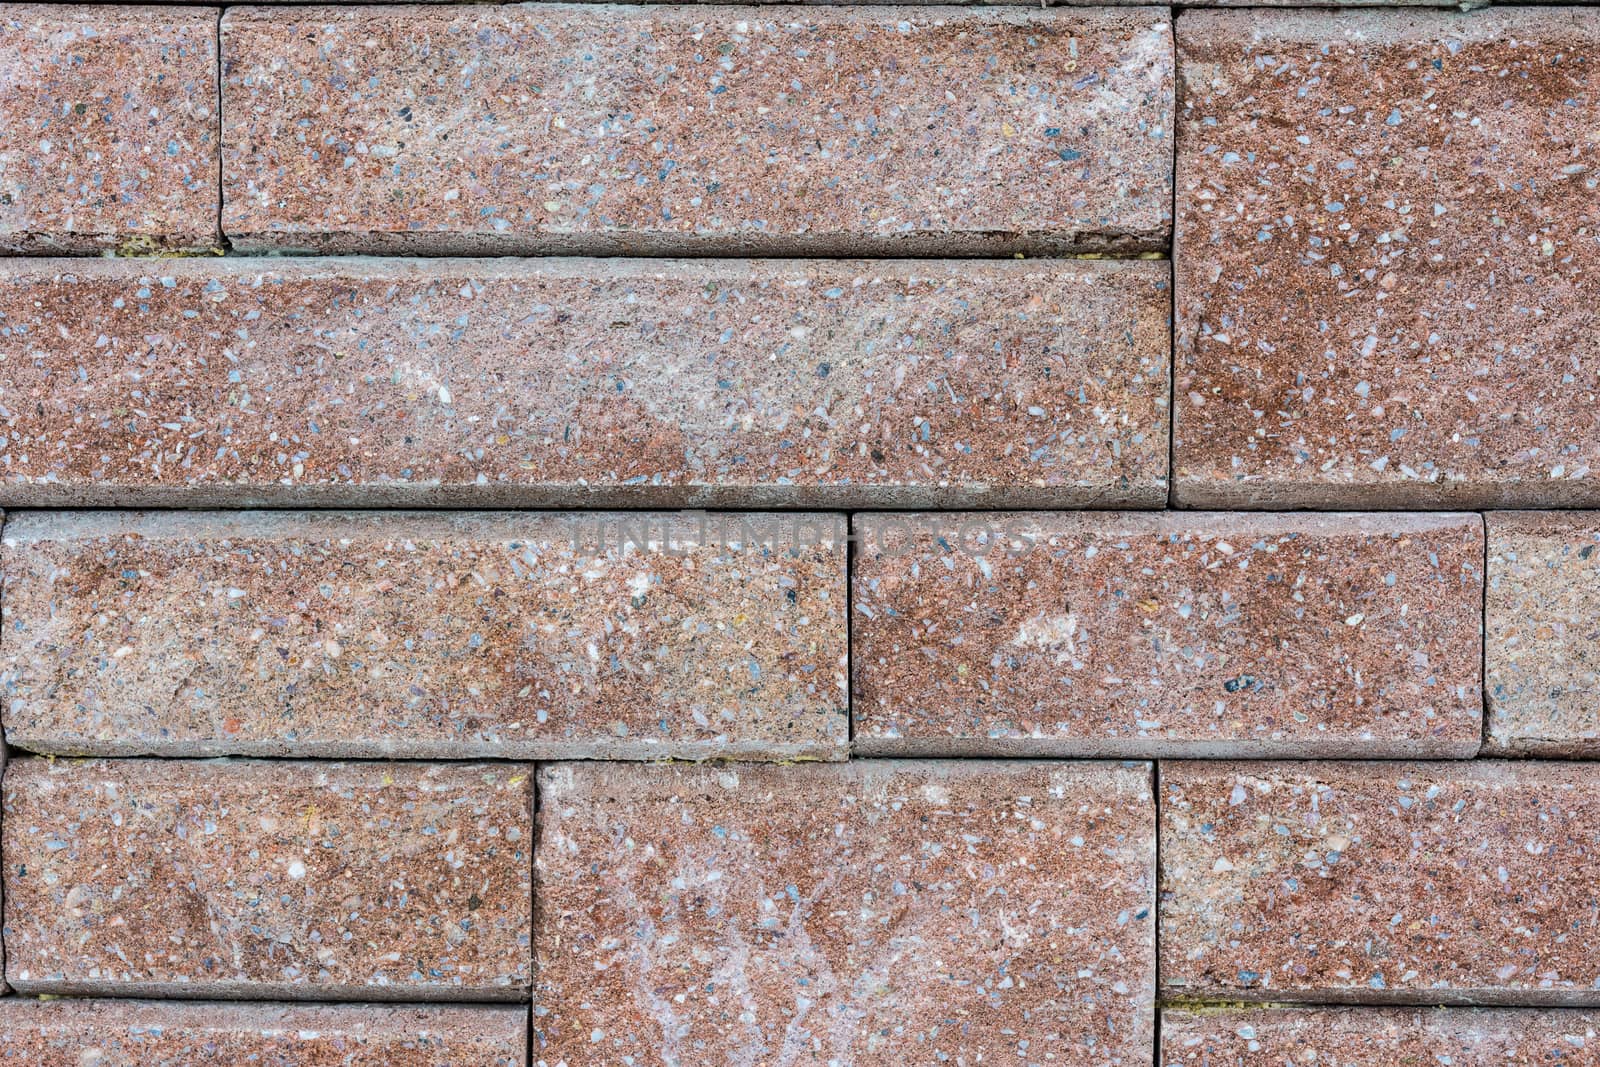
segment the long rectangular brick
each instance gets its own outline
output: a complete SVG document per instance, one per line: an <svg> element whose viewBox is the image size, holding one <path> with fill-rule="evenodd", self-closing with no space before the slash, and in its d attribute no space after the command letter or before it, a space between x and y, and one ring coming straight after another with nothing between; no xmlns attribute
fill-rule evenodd
<svg viewBox="0 0 1600 1067"><path fill-rule="evenodd" d="M224 15L224 228L237 248L348 252L637 254L678 251L823 255L1164 249L1170 233L1173 62L1170 14L1165 8L1096 8L1054 11L983 8L528 4L325 8L233 7Z"/></svg>
<svg viewBox="0 0 1600 1067"><path fill-rule="evenodd" d="M1600 764L1472 761L1451 763L1354 762L1288 763L1172 762L1161 766L1161 975L1165 996L1178 998L1371 1003L1600 1005L1600 888Z"/></svg>
<svg viewBox="0 0 1600 1067"><path fill-rule="evenodd" d="M833 1063L865 1067L907 1063L1144 1064L1153 1054L1154 934L1154 817L1148 765L864 761L833 765L689 767L564 764L541 769L536 925L535 1057L541 1064L644 1063Z"/></svg>
<svg viewBox="0 0 1600 1067"><path fill-rule="evenodd" d="M1162 1012L1162 1067L1271 1067L1323 1065L1327 1067L1423 1067L1541 1067L1548 1064L1576 1067L1600 1066L1600 1014L1567 1009L1541 1010L1532 1009L1223 1007L1196 1012L1172 1010Z"/></svg>
<svg viewBox="0 0 1600 1067"><path fill-rule="evenodd" d="M843 758L847 748L845 529L840 516L800 514L26 512L11 520L4 537L4 684L6 733L12 744L34 752L104 755L272 755L434 758Z"/></svg>
<svg viewBox="0 0 1600 1067"><path fill-rule="evenodd" d="M7 979L26 994L401 1000L503 1000L525 998L531 981L532 767L513 764L324 763L184 760L58 761L18 758L5 773L3 831Z"/></svg>
<svg viewBox="0 0 1600 1067"><path fill-rule="evenodd" d="M1491 751L1552 756L1600 756L1600 589L1600 512L1521 512L1488 515L1489 582L1486 603L1486 660L1488 707L1487 745Z"/></svg>
<svg viewBox="0 0 1600 1067"><path fill-rule="evenodd" d="M219 243L218 10L197 7L37 4L0 3L0 253L50 254L211 248Z"/></svg>
<svg viewBox="0 0 1600 1067"><path fill-rule="evenodd" d="M1456 12L1185 12L1178 21L1180 88L1176 262L1175 495L1182 504L1203 507L1311 506L1315 507L1568 506L1600 503L1600 258L1593 254L1600 216L1600 13L1593 7Z"/></svg>
<svg viewBox="0 0 1600 1067"><path fill-rule="evenodd" d="M34 1067L185 1067L206 1064L276 1067L526 1067L527 1013L523 1007L342 1005L336 1006L111 1000L39 1000L8 998L0 1001L0 1063Z"/></svg>
<svg viewBox="0 0 1600 1067"><path fill-rule="evenodd" d="M338 260L0 261L0 503L39 506L407 505L874 506L1157 504L1166 498L1169 288L1165 264L1138 262L862 262Z"/></svg>
<svg viewBox="0 0 1600 1067"><path fill-rule="evenodd" d="M1173 514L1069 513L868 514L855 517L852 660L856 749L871 754L1117 756L1472 756L1481 744L1483 526L1477 515Z"/></svg>

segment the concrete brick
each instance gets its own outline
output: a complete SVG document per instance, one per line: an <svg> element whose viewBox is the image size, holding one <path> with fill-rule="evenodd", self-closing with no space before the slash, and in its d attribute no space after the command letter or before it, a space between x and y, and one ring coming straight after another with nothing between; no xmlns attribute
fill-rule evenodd
<svg viewBox="0 0 1600 1067"><path fill-rule="evenodd" d="M101 755L273 755L434 758L843 758L848 744L845 535L843 516L788 514L27 512L15 518L5 532L5 726L11 743L28 751Z"/></svg>
<svg viewBox="0 0 1600 1067"><path fill-rule="evenodd" d="M1593 253L1600 211L1600 11L1592 7L1458 12L1186 12L1178 21L1180 88L1176 262L1175 496L1181 504L1203 507L1320 507L1561 506L1600 502L1600 336L1593 311L1600 300L1600 260Z"/></svg>
<svg viewBox="0 0 1600 1067"><path fill-rule="evenodd" d="M1173 58L1169 11L1164 8L1033 10L1010 8L808 6L740 7L532 4L327 8L233 7L224 15L224 228L237 248L348 252L632 254L693 250L709 254L950 254L1166 248L1170 233Z"/></svg>
<svg viewBox="0 0 1600 1067"><path fill-rule="evenodd" d="M762 507L1161 504L1166 496L1169 291L1165 264L1140 262L893 262L234 260L0 262L0 484L5 504L119 506L357 505Z"/></svg>
<svg viewBox="0 0 1600 1067"><path fill-rule="evenodd" d="M1356 762L1286 763L1171 762L1161 765L1161 972L1164 995L1175 998L1368 1003L1594 1005L1598 1000L1596 887L1600 877L1600 765L1471 761L1451 763Z"/></svg>
<svg viewBox="0 0 1600 1067"><path fill-rule="evenodd" d="M733 1063L836 1063L867 1067L904 1063L1145 1064L1153 1057L1154 836L1148 765L862 761L835 765L694 767L563 764L541 769L533 1055L541 1065L664 1062L696 1067Z"/></svg>
<svg viewBox="0 0 1600 1067"><path fill-rule="evenodd" d="M1472 756L1481 744L1483 526L1477 515L1168 514L1068 513L856 515L852 634L856 750L872 754L1119 756Z"/></svg>
<svg viewBox="0 0 1600 1067"><path fill-rule="evenodd" d="M532 767L511 764L459 764L17 759L4 780L5 929L7 978L19 992L93 995L395 1000L526 998L531 981Z"/></svg>
<svg viewBox="0 0 1600 1067"><path fill-rule="evenodd" d="M10 998L0 1001L0 1064L25 1064L31 1067L186 1067L203 1064L256 1065L276 1067L526 1067L527 1013L523 1007L439 1007L356 1005L331 1006L118 1000L35 1000Z"/></svg>
<svg viewBox="0 0 1600 1067"><path fill-rule="evenodd" d="M213 248L219 241L218 10L198 7L37 4L0 4L0 207L0 253L54 254Z"/></svg>
<svg viewBox="0 0 1600 1067"><path fill-rule="evenodd" d="M1177 1010L1162 1012L1162 1066L1169 1067L1276 1067L1317 1064L1326 1067L1394 1067L1398 1065L1449 1065L1453 1067L1540 1067L1557 1062L1565 1067L1592 1067L1600 1063L1600 1015L1574 1010L1480 1010L1445 1008L1340 1008L1232 1007L1193 1013Z"/></svg>
<svg viewBox="0 0 1600 1067"><path fill-rule="evenodd" d="M1489 584L1486 603L1486 661L1488 697L1487 746L1493 751L1550 756L1600 756L1600 584L1600 512L1524 512L1489 514Z"/></svg>

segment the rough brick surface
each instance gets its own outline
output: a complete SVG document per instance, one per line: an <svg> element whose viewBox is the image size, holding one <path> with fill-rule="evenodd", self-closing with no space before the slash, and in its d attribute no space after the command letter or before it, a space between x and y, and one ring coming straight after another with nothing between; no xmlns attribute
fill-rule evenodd
<svg viewBox="0 0 1600 1067"><path fill-rule="evenodd" d="M1492 750L1530 754L1595 757L1600 754L1600 541L1600 512L1526 512L1489 514L1489 585L1486 604L1486 659L1489 721L1486 742Z"/></svg>
<svg viewBox="0 0 1600 1067"><path fill-rule="evenodd" d="M1472 756L1481 743L1480 618L1483 577L1483 527L1477 515L1138 514L944 514L855 516L858 546L853 573L853 669L857 750L882 754Z"/></svg>
<svg viewBox="0 0 1600 1067"><path fill-rule="evenodd" d="M1196 506L1543 506L1600 501L1600 334L1593 328L1600 273L1594 250L1600 207L1600 18L1592 8L1474 12L1187 12L1179 19L1180 111L1177 224L1175 474L1177 499Z"/></svg>
<svg viewBox="0 0 1600 1067"><path fill-rule="evenodd" d="M1600 878L1600 780L1596 765L1475 761L1451 763L1163 763L1161 770L1161 978L1166 996L1179 997L1330 1002L1590 1004L1600 983L1594 948L1600 933L1595 886Z"/></svg>
<svg viewBox="0 0 1600 1067"><path fill-rule="evenodd" d="M531 962L532 768L511 764L310 763L231 761L53 761L19 758L7 770L4 786L5 928L7 978L20 992L160 996L340 999L512 999L528 995Z"/></svg>
<svg viewBox="0 0 1600 1067"><path fill-rule="evenodd" d="M5 533L5 724L11 744L33 751L109 755L267 755L568 758L843 757L848 741L844 523L838 515L675 514L29 512L13 519Z"/></svg>
<svg viewBox="0 0 1600 1067"><path fill-rule="evenodd" d="M0 265L0 477L7 503L119 505L359 504L753 506L877 506L1155 504L1166 499L1169 292L1165 264L1092 262L438 261L310 261L24 262Z"/></svg>
<svg viewBox="0 0 1600 1067"><path fill-rule="evenodd" d="M11 998L0 1000L0 1063L38 1067L188 1067L209 1064L266 1067L525 1067L528 1016L522 1007L405 1007L370 1005L321 1006L139 1001L135 1000L46 1001Z"/></svg>
<svg viewBox="0 0 1600 1067"><path fill-rule="evenodd" d="M1163 248L1170 232L1173 63L1170 15L1164 7L1046 11L982 8L608 6L537 4L439 7L230 8L224 18L224 228L240 249L292 248L340 251L635 253L693 248L714 253L805 251L814 254Z"/></svg>
<svg viewBox="0 0 1600 1067"><path fill-rule="evenodd" d="M1322 1065L1326 1067L1383 1067L1437 1065L1452 1067L1540 1067L1557 1062L1565 1067L1594 1067L1600 1063L1600 1015L1572 1010L1513 1010L1334 1008L1313 1009L1256 1007L1214 1009L1197 1014L1173 1009L1162 1013L1162 1067L1283 1067L1287 1065Z"/></svg>
<svg viewBox="0 0 1600 1067"><path fill-rule="evenodd" d="M217 245L219 204L218 11L199 7L27 4L0 4L0 203L0 253L72 253L207 248Z"/></svg>
<svg viewBox="0 0 1600 1067"><path fill-rule="evenodd" d="M558 765L542 771L537 921L539 979L534 1003L535 1059L549 1065L659 1061L697 1067L734 1063L846 1063L859 1067L905 1063L1146 1064L1152 1055L1154 820L1147 765L862 762L785 768Z"/></svg>

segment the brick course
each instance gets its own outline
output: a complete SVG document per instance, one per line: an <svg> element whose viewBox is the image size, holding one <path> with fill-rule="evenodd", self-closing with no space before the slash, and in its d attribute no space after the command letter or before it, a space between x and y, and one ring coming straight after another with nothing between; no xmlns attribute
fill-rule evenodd
<svg viewBox="0 0 1600 1067"><path fill-rule="evenodd" d="M209 249L219 244L218 10L198 7L0 3L0 198L0 253L52 254L115 251L125 254L165 249Z"/></svg>
<svg viewBox="0 0 1600 1067"><path fill-rule="evenodd" d="M1482 740L1479 617L1483 582L1483 530L1478 516L948 513L856 516L858 544L852 580L854 703L858 751L876 754L1472 756Z"/></svg>
<svg viewBox="0 0 1600 1067"><path fill-rule="evenodd" d="M1087 262L988 263L338 259L0 263L1 338L9 338L0 480L7 501L32 505L645 506L813 506L1156 504L1166 499L1169 287L1164 264Z"/></svg>
<svg viewBox="0 0 1600 1067"><path fill-rule="evenodd" d="M1162 248L1170 235L1172 56L1170 16L1164 8L1089 9L623 6L540 4L325 9L234 7L224 15L224 226L237 248L347 252L640 254L693 248L711 254L902 254Z"/></svg>
<svg viewBox="0 0 1600 1067"><path fill-rule="evenodd" d="M4 779L3 850L6 866L5 934L7 980L27 994L396 1000L401 999L498 1000L525 998L531 978L532 768L513 764L455 764L19 759L10 763Z"/></svg>
<svg viewBox="0 0 1600 1067"><path fill-rule="evenodd" d="M843 757L847 742L844 526L837 516L330 512L293 513L31 512L12 519L5 532L5 724L9 742L35 752L111 755L242 755L567 758Z"/></svg>

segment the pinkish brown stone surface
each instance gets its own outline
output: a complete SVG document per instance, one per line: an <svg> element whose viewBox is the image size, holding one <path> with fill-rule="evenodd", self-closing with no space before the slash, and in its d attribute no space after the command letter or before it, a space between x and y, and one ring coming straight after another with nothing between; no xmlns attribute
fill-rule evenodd
<svg viewBox="0 0 1600 1067"><path fill-rule="evenodd" d="M449 505L872 506L1159 504L1166 500L1169 294L1166 265L1152 262L451 261L343 260L23 261L0 265L0 500L31 505Z"/></svg>
<svg viewBox="0 0 1600 1067"><path fill-rule="evenodd" d="M532 767L511 764L446 764L140 760L63 761L14 759L4 779L5 930L7 979L19 992L157 996L399 1000L506 1000L527 996L531 964Z"/></svg>
<svg viewBox="0 0 1600 1067"><path fill-rule="evenodd" d="M858 752L903 755L1472 756L1480 747L1482 723L1480 616L1483 580L1483 526L1477 515L1169 514L1068 513L858 514L852 616L855 735Z"/></svg>
<svg viewBox="0 0 1600 1067"><path fill-rule="evenodd" d="M539 976L534 999L534 1057L543 1064L668 1063L697 1067L735 1063L890 1064L1148 1064L1152 1055L1154 819L1148 765L864 761L834 765L689 767L564 764L541 769L536 936Z"/></svg>
<svg viewBox="0 0 1600 1067"><path fill-rule="evenodd" d="M1191 506L1394 507L1568 505L1600 501L1600 337L1594 310L1600 299L1600 14L1591 8L1454 12L1185 12L1178 21L1180 96L1176 253L1175 494Z"/></svg>
<svg viewBox="0 0 1600 1067"><path fill-rule="evenodd" d="M264 1067L526 1067L527 1013L523 1007L428 1007L369 1005L330 1006L117 1000L37 1000L9 998L0 1001L0 1063L46 1067L195 1067L206 1064Z"/></svg>
<svg viewBox="0 0 1600 1067"><path fill-rule="evenodd" d="M1482 1010L1447 1008L1351 1008L1225 1007L1194 1013L1176 1009L1162 1012L1162 1067L1467 1067L1594 1067L1600 1063L1600 1014L1571 1010Z"/></svg>
<svg viewBox="0 0 1600 1067"><path fill-rule="evenodd" d="M799 252L821 255L1164 249L1170 234L1173 62L1170 14L1165 7L1037 11L987 8L617 6L536 4L325 8L237 7L224 15L224 228L237 248L349 252L637 254L691 249L714 254Z"/></svg>
<svg viewBox="0 0 1600 1067"><path fill-rule="evenodd" d="M219 242L218 10L199 7L0 3L0 253L146 252L161 249L210 249Z"/></svg>
<svg viewBox="0 0 1600 1067"><path fill-rule="evenodd" d="M14 518L5 533L5 726L11 743L28 751L102 755L248 755L566 758L844 757L848 744L844 517L806 514L28 512Z"/></svg>
<svg viewBox="0 0 1600 1067"><path fill-rule="evenodd" d="M1590 1004L1600 986L1596 884L1600 879L1600 768L1593 763L1459 762L1169 762L1161 765L1161 979L1167 998L1421 1003Z"/></svg>
<svg viewBox="0 0 1600 1067"><path fill-rule="evenodd" d="M1600 566L1600 512L1541 512L1491 513L1488 518L1489 584L1486 603L1486 660L1488 703L1487 746L1494 751L1555 756L1600 757Z"/></svg>

